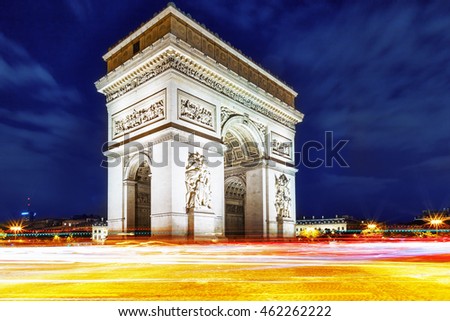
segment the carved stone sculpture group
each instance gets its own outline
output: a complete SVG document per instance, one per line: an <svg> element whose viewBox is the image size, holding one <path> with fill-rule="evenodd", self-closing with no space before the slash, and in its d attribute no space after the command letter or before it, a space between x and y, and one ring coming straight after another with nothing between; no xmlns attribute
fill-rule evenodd
<svg viewBox="0 0 450 321"><path fill-rule="evenodd" d="M277 213L277 218L291 218L290 207L291 200L290 193L289 184L290 180L282 173L278 178L275 176L276 193L275 198L275 205Z"/></svg>
<svg viewBox="0 0 450 321"><path fill-rule="evenodd" d="M197 208L211 208L211 176L205 162L205 157L197 152L195 153L189 153L189 155L185 171L185 181L187 193L186 194L186 209Z"/></svg>

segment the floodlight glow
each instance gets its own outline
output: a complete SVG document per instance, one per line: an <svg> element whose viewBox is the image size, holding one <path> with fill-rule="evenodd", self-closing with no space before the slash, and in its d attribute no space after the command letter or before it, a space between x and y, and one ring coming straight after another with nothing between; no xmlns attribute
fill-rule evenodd
<svg viewBox="0 0 450 321"><path fill-rule="evenodd" d="M442 224L444 222L440 219L432 219L430 222L431 225L436 225L434 226Z"/></svg>

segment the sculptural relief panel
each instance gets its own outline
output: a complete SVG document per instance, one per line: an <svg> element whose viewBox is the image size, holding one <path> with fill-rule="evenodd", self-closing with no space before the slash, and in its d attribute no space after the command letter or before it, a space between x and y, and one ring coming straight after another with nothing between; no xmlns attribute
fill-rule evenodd
<svg viewBox="0 0 450 321"><path fill-rule="evenodd" d="M165 90L164 90L134 105L129 107L124 111L112 116L112 126L113 138L117 137L138 128L157 122L166 118L166 105Z"/></svg>
<svg viewBox="0 0 450 321"><path fill-rule="evenodd" d="M285 137L274 132L272 132L271 135L271 150L273 154L280 156L287 159L292 160L292 140L289 139Z"/></svg>
<svg viewBox="0 0 450 321"><path fill-rule="evenodd" d="M216 129L216 109L215 105L209 103L197 97L191 95L178 89L178 113L179 119L183 120L208 129L215 131Z"/></svg>

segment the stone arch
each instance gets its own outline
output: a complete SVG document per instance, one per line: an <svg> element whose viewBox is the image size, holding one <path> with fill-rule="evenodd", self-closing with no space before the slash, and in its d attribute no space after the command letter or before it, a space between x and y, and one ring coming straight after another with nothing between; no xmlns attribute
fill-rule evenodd
<svg viewBox="0 0 450 321"><path fill-rule="evenodd" d="M123 177L126 179L133 179L139 166L144 162L145 162L149 165L150 169L152 164L150 156L146 153L145 152L141 152L135 154L127 159L124 164L123 173Z"/></svg>
<svg viewBox="0 0 450 321"><path fill-rule="evenodd" d="M245 213L246 191L246 184L243 178L236 176L231 176L226 178L224 183L225 201L225 236L229 238L237 238L245 236Z"/></svg>
<svg viewBox="0 0 450 321"><path fill-rule="evenodd" d="M228 178L224 181L225 211L224 219L225 223L225 236L229 238L242 238L247 237L248 225L247 214L247 201L257 201L253 199L247 200L248 192L248 187L246 183L246 173L258 167L266 154L265 150L264 137L254 124L248 117L240 115L236 115L229 118L224 124L222 128L222 140L226 147L224 154L224 176ZM254 198L253 194L249 197Z"/></svg>
<svg viewBox="0 0 450 321"><path fill-rule="evenodd" d="M226 167L242 165L258 161L263 158L266 153L265 148L264 138L252 121L247 117L239 115L235 115L228 119L222 127L222 139L227 148L224 155L225 168Z"/></svg>
<svg viewBox="0 0 450 321"><path fill-rule="evenodd" d="M123 191L125 227L127 232L133 232L137 235L142 235L149 234L151 229L151 158L145 153L137 153L128 160L124 167L124 174Z"/></svg>

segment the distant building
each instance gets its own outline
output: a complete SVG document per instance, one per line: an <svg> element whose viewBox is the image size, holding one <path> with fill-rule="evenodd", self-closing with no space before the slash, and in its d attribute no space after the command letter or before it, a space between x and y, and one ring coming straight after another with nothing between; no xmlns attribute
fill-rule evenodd
<svg viewBox="0 0 450 321"><path fill-rule="evenodd" d="M62 229L65 230L76 230L89 228L94 224L100 222L104 221L102 220L104 219L99 216L93 215L75 215L70 219L64 219L62 222Z"/></svg>
<svg viewBox="0 0 450 321"><path fill-rule="evenodd" d="M449 207L445 208L441 209L443 210L423 210L421 215L414 217L414 222L421 221L423 222L424 220L425 219L431 216L438 215L439 215L445 220L449 220L450 218L450 208Z"/></svg>
<svg viewBox="0 0 450 321"><path fill-rule="evenodd" d="M90 230L93 224L103 221L100 216L92 215L76 215L69 219L60 218L56 219L43 219L31 221L27 226L27 229L32 229L36 230L47 229L58 230L62 232L65 231L67 232L81 230Z"/></svg>
<svg viewBox="0 0 450 321"><path fill-rule="evenodd" d="M33 230L44 229L49 229L58 228L62 226L62 223L63 219L41 219L39 220L35 220L33 221L29 224L27 224L27 228L28 230L35 229Z"/></svg>
<svg viewBox="0 0 450 321"><path fill-rule="evenodd" d="M308 229L316 229L324 233L337 232L345 232L351 230L359 230L361 227L361 221L355 220L353 217L345 215L341 216L337 215L333 218L326 218L322 215L321 218L316 218L313 216L310 218L306 218L304 215L302 219L296 221L296 236L299 236L302 231Z"/></svg>
<svg viewBox="0 0 450 321"><path fill-rule="evenodd" d="M26 203L27 209L27 210L22 211L20 216L22 221L29 222L33 221L35 218L37 214L37 213L31 210L31 197L27 197Z"/></svg>
<svg viewBox="0 0 450 321"><path fill-rule="evenodd" d="M93 225L92 226L92 240L98 242L105 242L108 236L108 227L107 223L102 221L103 222L98 222Z"/></svg>
<svg viewBox="0 0 450 321"><path fill-rule="evenodd" d="M21 216L22 221L29 222L33 221L37 214L37 213L32 211L26 210L28 211L23 211L20 216Z"/></svg>

